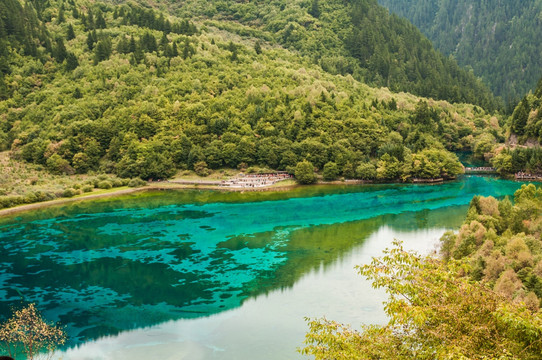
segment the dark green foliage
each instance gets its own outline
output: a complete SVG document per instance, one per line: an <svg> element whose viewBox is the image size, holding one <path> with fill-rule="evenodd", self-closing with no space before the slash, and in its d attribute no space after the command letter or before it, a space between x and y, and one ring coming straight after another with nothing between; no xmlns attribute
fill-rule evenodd
<svg viewBox="0 0 542 360"><path fill-rule="evenodd" d="M533 94L528 94L518 103L509 119L509 123L511 135L518 137L512 141L522 144L529 140L542 144L542 79L540 80ZM517 162L516 157L513 162Z"/></svg>
<svg viewBox="0 0 542 360"><path fill-rule="evenodd" d="M472 67L476 75L481 76L496 94L503 97L508 102L514 103L536 85L536 81L542 74L542 59L540 55L542 46L539 40L542 36L542 29L538 15L542 9L542 0L524 1L519 0L499 1L439 0L416 0L412 1L396 0L378 0L381 4L387 6L394 12L412 21L433 43L435 47L447 55L453 55L460 65Z"/></svg>
<svg viewBox="0 0 542 360"><path fill-rule="evenodd" d="M99 40L96 46L95 50L94 63L96 64L102 61L109 59L112 49L112 45L110 40L109 37L104 37L103 39Z"/></svg>
<svg viewBox="0 0 542 360"><path fill-rule="evenodd" d="M158 15L157 12L151 9L145 9L130 3L129 9L118 15L123 17L124 22L129 25L137 25L137 26L155 30L163 31L166 33L172 32L178 34L182 34L190 36L196 34L197 32L195 25L187 20L183 20L172 24L169 20L165 20L163 14Z"/></svg>
<svg viewBox="0 0 542 360"><path fill-rule="evenodd" d="M156 39L150 32L146 32L141 38L139 44L139 46L143 52L154 52L158 50L158 47Z"/></svg>
<svg viewBox="0 0 542 360"><path fill-rule="evenodd" d="M66 58L68 54L66 48L62 39L58 38L56 41L56 45L54 49L54 56L56 60L58 63L62 63Z"/></svg>
<svg viewBox="0 0 542 360"><path fill-rule="evenodd" d="M320 16L319 0L312 0L311 6L308 12L309 12L309 14L316 18L319 18Z"/></svg>
<svg viewBox="0 0 542 360"><path fill-rule="evenodd" d="M254 49L257 54L261 54L262 53L262 49L260 41L256 41L254 48Z"/></svg>
<svg viewBox="0 0 542 360"><path fill-rule="evenodd" d="M73 93L73 97L76 99L79 99L83 97L83 93L82 95L81 91L79 87L76 87Z"/></svg>
<svg viewBox="0 0 542 360"><path fill-rule="evenodd" d="M73 24L69 24L67 32L66 37L67 40L71 40L75 38L76 37L74 29L72 25Z"/></svg>
<svg viewBox="0 0 542 360"><path fill-rule="evenodd" d="M97 29L104 29L106 28L106 24L105 20L101 11L98 11L96 16L96 20L95 24Z"/></svg>
<svg viewBox="0 0 542 360"><path fill-rule="evenodd" d="M92 51L97 40L97 36L96 31L91 31L93 32L88 32L87 37L86 43L88 48L88 50Z"/></svg>
<svg viewBox="0 0 542 360"><path fill-rule="evenodd" d="M70 52L71 53L67 53L66 58L66 70L71 71L75 69L79 66L79 63L77 58L74 54Z"/></svg>

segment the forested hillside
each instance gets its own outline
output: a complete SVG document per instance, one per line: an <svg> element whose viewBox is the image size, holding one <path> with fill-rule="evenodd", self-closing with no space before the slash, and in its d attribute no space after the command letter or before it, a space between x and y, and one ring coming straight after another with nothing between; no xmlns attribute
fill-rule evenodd
<svg viewBox="0 0 542 360"><path fill-rule="evenodd" d="M536 85L536 81L542 74L542 44L539 40L542 36L542 1L538 0L521 1L517 0L511 1L493 0L489 1L443 0L416 0L412 1L396 0L379 0L380 4L390 8L393 12L405 17L411 21L432 41L435 47L447 55L453 55L461 66L472 66L476 75L481 76L494 92L510 103L514 104Z"/></svg>
<svg viewBox="0 0 542 360"><path fill-rule="evenodd" d="M256 38L274 44L279 44L289 49L297 51L332 74L352 74L355 79L375 86L387 86L394 92L403 91L426 97L477 104L489 110L497 108L501 105L480 81L472 74L462 69L452 60L435 51L430 43L417 28L404 19L391 15L374 0L356 0L348 1L336 0L322 1L316 0L238 1L183 0L174 2L156 1L158 5L182 17L197 18L211 25L234 32L246 38Z"/></svg>
<svg viewBox="0 0 542 360"><path fill-rule="evenodd" d="M507 146L499 145L495 146L492 150L492 162L499 172L505 174L509 173L526 172L534 174L542 174L542 150L540 146L542 143L542 80L540 80L534 92L527 95L518 103L508 121L506 125L506 134Z"/></svg>
<svg viewBox="0 0 542 360"><path fill-rule="evenodd" d="M51 53L52 49L51 39L45 26L41 24L37 18L33 4L38 2L26 2L24 8L18 0L3 0L0 4L0 99L6 99L9 95L5 77L11 71L10 62L10 50L15 49L22 54L36 58L41 58L42 53L38 49L39 46L46 52Z"/></svg>
<svg viewBox="0 0 542 360"><path fill-rule="evenodd" d="M140 177L145 179L168 178L178 169L196 169L205 174L205 168L232 167L258 165L291 171L298 162L307 160L320 170L329 162L338 166L337 176L388 179L452 175L458 172L456 161L441 151L473 148L484 131L501 138L498 119L487 114L480 107L421 101L413 96L369 88L352 77L326 73L303 57L266 42L239 36L210 23L198 26L194 23L135 5L110 5L99 3L85 7L74 1L53 3L38 14L55 40L50 54L43 45L38 46L39 57L29 57L15 47L10 50L10 73L5 74L9 98L0 103L0 149L11 149L14 157L42 165L52 173L85 173L89 171L111 172L123 177Z"/></svg>

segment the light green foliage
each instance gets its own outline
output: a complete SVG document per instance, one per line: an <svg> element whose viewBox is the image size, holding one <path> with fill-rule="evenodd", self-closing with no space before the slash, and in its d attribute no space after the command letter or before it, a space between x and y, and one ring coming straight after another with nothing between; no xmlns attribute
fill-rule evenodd
<svg viewBox="0 0 542 360"><path fill-rule="evenodd" d="M473 197L464 225L455 237L448 236L444 240L445 256L461 259L473 265L471 275L486 281L494 287L496 291L515 301L524 301L529 303L529 307L536 310L540 307L542 298L542 278L534 271L540 263L542 258L542 243L540 239L542 232L542 189L531 185L524 185L514 194L514 205L507 199L499 201L493 198ZM475 266L476 260L481 259Z"/></svg>
<svg viewBox="0 0 542 360"><path fill-rule="evenodd" d="M479 136L475 141L474 149L474 155L478 157L483 159L485 155L491 153L495 145L496 141L495 137L489 133L484 133Z"/></svg>
<svg viewBox="0 0 542 360"><path fill-rule="evenodd" d="M301 184L311 184L316 182L316 177L314 171L314 167L312 163L306 160L303 161L296 164L295 171L295 177L297 182Z"/></svg>
<svg viewBox="0 0 542 360"><path fill-rule="evenodd" d="M511 173L513 172L512 157L512 156L509 151L507 151L503 150L503 151L496 155L491 159L491 164L496 168L498 173L500 174L504 174Z"/></svg>
<svg viewBox="0 0 542 360"><path fill-rule="evenodd" d="M209 170L207 166L207 163L203 161L200 161L195 164L194 165L194 169L195 173L199 176L203 176L204 177L209 175Z"/></svg>
<svg viewBox="0 0 542 360"><path fill-rule="evenodd" d="M370 163L361 163L356 169L356 177L363 180L372 180L376 179L377 175L376 169L374 165Z"/></svg>
<svg viewBox="0 0 542 360"><path fill-rule="evenodd" d="M323 171L323 176L324 180L329 181L336 180L339 175L339 169L336 163L332 162L329 162L325 164Z"/></svg>
<svg viewBox="0 0 542 360"><path fill-rule="evenodd" d="M481 283L475 282L464 276L465 267L454 261L444 262L431 257L423 257L403 249L400 243L396 242L395 247L385 252L383 257L373 259L371 264L358 267L360 273L372 281L375 288L382 288L390 295L384 309L389 317L389 324L382 326L364 326L361 332L329 320L309 320L309 328L302 353L312 355L318 359L538 359L542 349L542 314L532 312L522 304L514 303L493 291Z"/></svg>
<svg viewBox="0 0 542 360"><path fill-rule="evenodd" d="M111 171L122 177L167 178L178 169L193 169L196 163L203 161L211 168L260 165L279 170L292 170L301 159L307 159L319 170L328 162L337 163L338 173L353 178L359 164L387 152L399 162L382 177L391 180L410 177L411 159L403 156L409 149L414 153L443 142L451 151L468 143L468 136L482 132L484 128L476 126L474 112L467 107L419 100L409 95L393 96L386 90L371 89L349 77L328 75L289 51L271 48L260 55L231 34L224 40L212 28L201 34L189 23L170 17L171 27L180 23L178 32L159 32L153 28L167 25L136 26L143 10L136 6L100 7L107 27L96 31L97 8L78 11L86 17L74 18L66 11L66 21L73 26L76 37L65 44L68 52L64 65L71 73L53 65L35 69L23 58L14 59L20 63L9 76L12 84L21 83L16 92L22 96L0 103L0 107L8 116L0 121L0 129L10 129L10 136L0 137L1 147L14 149L14 156L45 166L50 157L50 170L57 172ZM437 139L426 133L437 127L446 128ZM430 122L419 120L422 112L416 104L423 104L423 110L430 115ZM476 118L489 119L489 114L477 113ZM173 47L181 49L178 57L171 54ZM464 128L472 129L463 138L460 134ZM232 52L237 52L237 61L231 62ZM367 108L369 100L377 106L372 109ZM36 86L45 82L49 83L48 87Z"/></svg>
<svg viewBox="0 0 542 360"><path fill-rule="evenodd" d="M396 157L392 156L387 153L385 153L380 159L377 164L377 170L376 168L377 175L377 179L382 180L393 180L398 178L400 174L400 169L399 162Z"/></svg>
<svg viewBox="0 0 542 360"><path fill-rule="evenodd" d="M494 109L500 106L498 102L481 82L472 74L460 68L455 61L436 52L428 39L406 20L391 14L374 0L357 0L353 1L329 0L325 1L309 0L274 1L258 0L248 2L222 1L219 6L212 0L187 0L180 2L165 2L172 12L184 17L198 16L208 20L209 24L245 37L249 36L275 43L297 51L322 67L325 71L333 74L350 75L371 85L388 87L394 91L405 91L422 96L448 100L454 102L466 102L475 103L487 109ZM234 21L225 21L225 14Z"/></svg>
<svg viewBox="0 0 542 360"><path fill-rule="evenodd" d="M463 169L459 163L456 155L440 149L425 149L419 153L412 155L412 176L419 178L427 178L452 177L462 173Z"/></svg>

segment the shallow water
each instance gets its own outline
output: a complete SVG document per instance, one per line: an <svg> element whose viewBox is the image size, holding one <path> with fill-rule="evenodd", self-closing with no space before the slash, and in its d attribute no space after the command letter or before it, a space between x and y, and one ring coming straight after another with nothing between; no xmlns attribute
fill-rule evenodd
<svg viewBox="0 0 542 360"><path fill-rule="evenodd" d="M63 354L63 358L129 359L158 358L224 359L245 358L274 359L295 357L295 347L301 345L306 327L303 318L324 316L353 324L381 322L385 320L381 304L384 297L355 273L353 265L367 262L389 244L394 237L404 240L407 247L425 251L434 248L441 234L447 229L459 227L473 194L500 196L512 194L521 185L515 182L471 176L455 182L438 185L394 185L331 187L310 187L282 193L226 193L207 191L156 192L44 209L0 220L0 315L7 316L12 306L22 302L35 302L46 318L66 324L72 349Z"/></svg>

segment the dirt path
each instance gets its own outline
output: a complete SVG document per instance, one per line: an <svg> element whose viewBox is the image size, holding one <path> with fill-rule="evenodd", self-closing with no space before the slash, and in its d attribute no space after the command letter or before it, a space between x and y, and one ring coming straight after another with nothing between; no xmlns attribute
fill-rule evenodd
<svg viewBox="0 0 542 360"><path fill-rule="evenodd" d="M185 190L189 189L204 190L233 191L286 191L292 189L295 185L276 186L271 186L255 188L238 188L222 186L215 186L203 183L202 181L202 185L194 184L187 184L168 182L154 182L144 187L136 188L122 189L105 193L94 194L90 193L86 195L73 198L62 198L44 202L33 203L0 210L0 217L38 209L56 205L60 205L75 202L103 198L113 197L145 191L154 190Z"/></svg>
<svg viewBox="0 0 542 360"><path fill-rule="evenodd" d="M128 194L144 190L147 188L130 188L106 193L94 194L87 194L89 195L73 198L64 198L41 202L23 205L20 205L15 207L3 209L0 210L0 217L3 216L10 215L26 211L33 210L45 207L62 204L70 203L85 200L118 196L121 195Z"/></svg>

